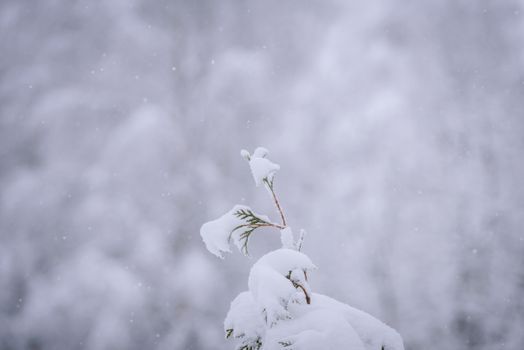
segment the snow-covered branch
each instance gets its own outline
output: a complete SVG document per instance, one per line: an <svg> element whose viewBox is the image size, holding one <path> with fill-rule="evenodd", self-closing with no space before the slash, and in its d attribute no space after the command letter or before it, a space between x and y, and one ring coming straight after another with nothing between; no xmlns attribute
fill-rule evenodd
<svg viewBox="0 0 524 350"><path fill-rule="evenodd" d="M261 257L251 268L248 281L249 290L239 294L233 301L224 323L225 338L234 338L238 340L237 350L309 350L332 349L367 350L403 350L402 338L393 329L366 313L322 295L313 293L308 281L307 272L317 268L308 256L301 252L306 232L301 229L298 239L294 237L292 229L288 226L281 206L274 189L274 175L281 167L267 159L268 150L259 146L252 155L243 149L241 156L248 161L256 185L264 184L270 193L281 219L281 224L274 223L267 216L256 213L249 207L238 204L218 219L205 223L201 228L200 232L208 251L223 259L222 252L230 252L230 242L234 243L240 251L247 255L249 239L255 230L262 227L268 227L278 229L281 235L282 248L270 252Z"/></svg>

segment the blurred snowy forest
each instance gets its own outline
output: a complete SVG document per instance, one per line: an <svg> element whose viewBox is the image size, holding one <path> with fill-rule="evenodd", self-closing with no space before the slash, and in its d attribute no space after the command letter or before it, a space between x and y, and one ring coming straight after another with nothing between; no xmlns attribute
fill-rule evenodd
<svg viewBox="0 0 524 350"><path fill-rule="evenodd" d="M221 261L207 252L199 236L200 224L229 210L232 203L249 204L256 210L272 213L272 204L263 189L256 189L239 149L265 145L282 168L274 182L291 225L309 231L304 250L320 269L311 276L311 288L374 314L400 331L408 349L523 349L524 332L524 0L329 1L173 0L58 1L0 0L0 350L229 349L233 345L223 340L222 321L232 299L243 289L252 262L236 253ZM254 258L280 244L278 235L264 230L253 237Z"/></svg>

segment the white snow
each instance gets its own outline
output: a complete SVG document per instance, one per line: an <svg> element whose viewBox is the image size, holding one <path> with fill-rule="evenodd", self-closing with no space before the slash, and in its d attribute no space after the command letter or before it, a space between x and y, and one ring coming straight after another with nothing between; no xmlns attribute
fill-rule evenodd
<svg viewBox="0 0 524 350"><path fill-rule="evenodd" d="M268 150L262 147L258 147L254 152L252 156L248 154L250 153L245 150L241 150L241 156L249 161L250 168L255 182L256 186L260 186L263 182L265 178L266 179L271 182L273 178L275 173L280 169L279 165L272 162L265 157L269 154Z"/></svg>
<svg viewBox="0 0 524 350"><path fill-rule="evenodd" d="M357 350L364 350L364 346L358 335L348 322L346 322L340 313L327 309L310 305L294 305L290 307L294 316L294 319L282 321L274 327L268 330L264 342L264 349L269 350L280 350L284 349L297 350L336 350L340 349Z"/></svg>
<svg viewBox="0 0 524 350"><path fill-rule="evenodd" d="M233 336L241 340L241 346L253 344L257 341L262 342L264 350L329 350L333 349L368 350L404 350L402 338L396 331L369 314L321 294L312 293L305 277L305 271L317 268L306 255L293 249L282 248L271 252L260 258L251 269L248 283L249 291L241 293L231 304L231 308L225 321L225 330L233 329ZM303 286L311 298L311 304L307 304L302 289L294 287L293 282Z"/></svg>
<svg viewBox="0 0 524 350"><path fill-rule="evenodd" d="M285 276L291 271L295 269L307 270L316 269L316 267L307 255L292 249L282 248L270 252L261 257L255 264L253 267L258 266L262 266L267 267Z"/></svg>
<svg viewBox="0 0 524 350"><path fill-rule="evenodd" d="M250 210L249 207L241 205L236 205L228 212L217 219L206 223L201 226L200 233L206 247L210 252L218 257L223 259L223 252L231 252L230 247L230 241L232 237L231 231L244 223L241 219L235 216L234 213L240 209Z"/></svg>
<svg viewBox="0 0 524 350"><path fill-rule="evenodd" d="M293 303L289 305L288 310L290 318L282 320L266 330L263 342L265 350L280 350L285 349L298 350L339 349L362 350L389 350L404 350L402 339L397 332L372 316L360 310L351 307L321 294L314 294L312 305Z"/></svg>
<svg viewBox="0 0 524 350"><path fill-rule="evenodd" d="M248 151L244 149L242 149L240 153L242 157L243 158L248 161L249 161L251 156L250 155Z"/></svg>
<svg viewBox="0 0 524 350"><path fill-rule="evenodd" d="M254 152L253 155L253 157L260 158L265 158L269 153L269 152L266 148L262 147L257 147Z"/></svg>
<svg viewBox="0 0 524 350"><path fill-rule="evenodd" d="M366 350L373 350L380 349L383 345L385 350L404 350L403 342L401 336L393 329L374 317L365 312L326 296L314 293L313 298L313 305L337 312L353 327L363 342Z"/></svg>
<svg viewBox="0 0 524 350"><path fill-rule="evenodd" d="M220 258L223 259L223 252L231 252L230 247L231 240L241 252L243 243L239 236L245 231L242 228L235 230L238 226L248 223L233 214L239 210L251 211L256 216L262 220L270 223L270 219L266 216L254 212L248 206L240 205L235 205L230 211L215 220L207 222L201 226L200 233L208 251Z"/></svg>
<svg viewBox="0 0 524 350"><path fill-rule="evenodd" d="M305 271L316 268L315 266L307 256L295 250L282 248L271 252L265 255L258 260L251 269L248 282L249 290L252 294L255 302L259 309L264 311L268 326L275 324L280 320L289 318L290 314L287 310L288 306L291 302L304 303L305 297L302 291L294 287L292 282L286 277L297 270L303 275ZM307 285L305 288L310 289Z"/></svg>
<svg viewBox="0 0 524 350"><path fill-rule="evenodd" d="M265 333L265 324L261 313L256 305L252 295L248 290L239 294L232 302L228 313L224 322L224 331L233 330L232 336L236 338L242 338L243 342L247 343L256 341L259 338L263 337Z"/></svg>
<svg viewBox="0 0 524 350"><path fill-rule="evenodd" d="M281 233L281 241L283 248L294 249L298 248L295 245L293 233L291 227L286 227L280 231Z"/></svg>
<svg viewBox="0 0 524 350"><path fill-rule="evenodd" d="M303 229L301 229L299 235L299 237L296 243L296 247L299 252L302 248L303 243L306 235L308 233Z"/></svg>
<svg viewBox="0 0 524 350"><path fill-rule="evenodd" d="M298 299L298 292L293 286L291 282L282 275L264 266L254 266L251 270L248 283L249 289L254 298L259 310L263 312L269 326L273 325L279 320L285 319L291 317L286 308L292 300Z"/></svg>
<svg viewBox="0 0 524 350"><path fill-rule="evenodd" d="M296 240L291 227L285 227L280 230L282 248L265 254L252 266L248 280L248 290L239 294L233 301L224 323L225 336L238 339L237 349L290 350L404 350L402 338L395 330L367 313L323 295L312 293L307 278L307 272L316 268L308 256L300 252L306 232L302 229ZM252 213L245 213L243 220L235 215L238 210L252 211L249 207L238 205L216 220L203 224L200 232L208 250L222 259L222 252L230 252L231 239L241 251L244 243L240 238L243 232L255 228L257 220L248 222ZM273 176L280 167L267 159L268 150L259 146L251 156L246 150L241 150L241 156L249 162L253 177L257 186L265 181L267 190L272 191ZM257 217L269 223L269 218L253 213Z"/></svg>

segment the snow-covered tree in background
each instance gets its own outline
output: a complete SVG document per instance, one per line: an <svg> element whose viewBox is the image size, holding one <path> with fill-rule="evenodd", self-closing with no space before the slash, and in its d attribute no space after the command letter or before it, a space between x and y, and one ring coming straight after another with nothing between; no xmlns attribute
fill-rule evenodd
<svg viewBox="0 0 524 350"><path fill-rule="evenodd" d="M403 340L395 330L368 314L326 296L312 292L308 282L308 272L317 268L306 254L301 252L305 231L301 230L297 238L287 223L281 206L274 189L274 175L281 167L267 159L268 150L259 146L252 154L242 149L241 154L249 163L253 177L257 186L263 185L267 189L273 200L280 216L281 223L276 223L266 216L256 213L248 206L236 205L228 212L216 220L205 223L201 228L200 233L208 250L219 258L223 258L223 252L231 252L230 247L232 242L243 254L248 255L249 239L255 230L262 227L274 228L280 231L282 248L270 252L261 257L252 267L249 275L248 290L239 294L233 301L224 323L225 337L238 339L237 350L275 350L279 349L298 350L338 349L361 350L403 350Z"/></svg>

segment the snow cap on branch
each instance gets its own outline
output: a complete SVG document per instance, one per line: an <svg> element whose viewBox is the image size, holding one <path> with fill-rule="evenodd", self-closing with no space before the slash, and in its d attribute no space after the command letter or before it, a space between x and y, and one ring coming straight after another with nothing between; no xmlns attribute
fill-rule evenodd
<svg viewBox="0 0 524 350"><path fill-rule="evenodd" d="M251 156L248 151L244 150L241 151L241 156L248 161L250 166L251 170L256 186L260 186L263 182L265 180L272 182L274 175L281 167L277 164L272 162L268 159L266 157L269 153L267 149L262 147L258 147Z"/></svg>
<svg viewBox="0 0 524 350"><path fill-rule="evenodd" d="M296 270L304 275L304 271L317 268L307 256L295 250L282 248L268 253L262 257L255 263L250 272L248 283L249 289L256 303L260 309L265 311L266 321L269 326L276 324L280 320L286 319L290 317L289 313L287 309L290 302L305 302L304 293L296 288L288 277ZM305 289L310 289L306 285Z"/></svg>
<svg viewBox="0 0 524 350"><path fill-rule="evenodd" d="M201 227L200 234L205 244L208 251L220 258L223 258L223 252L231 252L229 243L232 230L236 227L242 224L242 221L233 214L238 210L243 208L243 206L237 205L235 207L218 219L204 223Z"/></svg>
<svg viewBox="0 0 524 350"><path fill-rule="evenodd" d="M263 266L268 267L282 275L285 276L291 271L296 269L305 270L311 270L317 268L307 255L292 249L281 248L270 252L261 257L255 264L254 266Z"/></svg>
<svg viewBox="0 0 524 350"><path fill-rule="evenodd" d="M241 252L247 253L247 241L249 237L242 234L250 230L245 219L238 213L249 213L258 219L269 223L269 219L263 215L253 213L249 207L241 205L236 205L228 212L217 219L203 224L199 231L208 251L220 258L223 259L223 252L231 252L230 247L231 239Z"/></svg>

